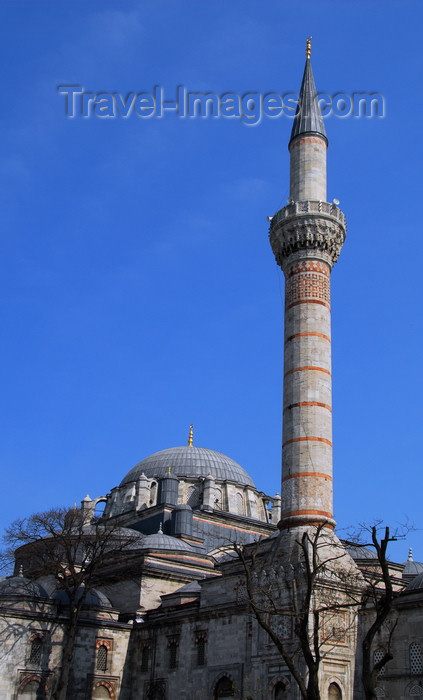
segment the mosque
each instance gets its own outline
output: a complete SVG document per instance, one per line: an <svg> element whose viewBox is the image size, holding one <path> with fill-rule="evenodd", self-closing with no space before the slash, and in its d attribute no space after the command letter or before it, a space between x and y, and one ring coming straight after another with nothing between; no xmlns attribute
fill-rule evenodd
<svg viewBox="0 0 423 700"><path fill-rule="evenodd" d="M298 578L298 541L320 532L326 558L337 562L319 588L342 604L353 581L362 581L360 571L378 568L374 552L342 543L334 533L332 455L332 403L330 277L346 236L346 220L336 201L326 201L326 155L328 141L316 94L308 41L304 74L290 140L290 202L271 218L269 236L274 255L285 276L284 370L281 496L262 493L241 465L219 452L196 446L191 425L186 445L162 450L139 461L106 496L93 499L86 495L80 506L84 522L91 523L98 505L103 503L102 521L116 524L131 543L124 576L118 582L102 581L87 595L79 622L68 693L70 700L110 698L124 700L213 700L219 698L295 700L305 696L273 640L272 631L289 649L295 642L295 611L286 592L303 585ZM52 698L66 632L66 597L47 576L33 580L28 562L17 554L15 574L0 581L0 699ZM396 595L389 622L376 637L372 654L375 662L383 656L389 643L392 657L379 674L373 696L398 700L423 695L423 564L413 561L412 552L404 564L389 563ZM370 606L353 614L346 605L323 642L323 653L318 673L322 700L364 700L361 679L361 640L372 613ZM241 553L261 546L260 591L277 590L277 617L266 631L252 612L246 578L248 574L234 550L234 542ZM306 667L299 664L300 675L306 676Z"/></svg>

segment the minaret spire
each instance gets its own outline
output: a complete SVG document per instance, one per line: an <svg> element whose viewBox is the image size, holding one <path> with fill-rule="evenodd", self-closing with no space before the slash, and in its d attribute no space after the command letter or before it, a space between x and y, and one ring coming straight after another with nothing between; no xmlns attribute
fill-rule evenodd
<svg viewBox="0 0 423 700"><path fill-rule="evenodd" d="M307 40L306 62L297 111L289 143L290 157L290 204L276 213L270 224L270 241L277 262L285 274L284 376L282 463L282 503L280 528L320 524L333 528L332 459L332 412L330 274L345 239L345 216L335 205L326 201L326 161L327 139L315 87L310 58L311 46Z"/></svg>
<svg viewBox="0 0 423 700"><path fill-rule="evenodd" d="M307 41L306 56L306 60L296 113L294 119L289 146L290 146L293 139L302 134L316 134L324 138L327 144L326 132L318 99L311 63L311 36Z"/></svg>

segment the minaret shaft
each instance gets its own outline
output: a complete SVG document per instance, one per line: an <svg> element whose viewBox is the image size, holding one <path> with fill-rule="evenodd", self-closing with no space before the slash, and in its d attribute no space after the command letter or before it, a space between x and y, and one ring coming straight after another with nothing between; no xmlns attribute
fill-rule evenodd
<svg viewBox="0 0 423 700"><path fill-rule="evenodd" d="M270 241L277 261L285 274L284 381L282 454L282 505L280 527L287 528L292 526L323 523L333 528L332 449L332 393L330 285L331 270L338 256L345 238L345 217L334 204L326 203L326 158L327 140L316 92L308 53L297 113L294 122L289 146L291 163L290 172L290 204L279 211L272 219L270 229Z"/></svg>
<svg viewBox="0 0 423 700"><path fill-rule="evenodd" d="M327 141L319 136L311 134L303 137L297 137L290 145L290 199L294 201L314 200L321 201L326 201L326 159Z"/></svg>
<svg viewBox="0 0 423 700"><path fill-rule="evenodd" d="M311 251L306 257L300 254L290 256L285 267L284 393L283 408L282 475L282 519L291 524L293 518L302 522L314 522L321 519L333 521L332 490L332 406L331 361L330 286L330 265Z"/></svg>

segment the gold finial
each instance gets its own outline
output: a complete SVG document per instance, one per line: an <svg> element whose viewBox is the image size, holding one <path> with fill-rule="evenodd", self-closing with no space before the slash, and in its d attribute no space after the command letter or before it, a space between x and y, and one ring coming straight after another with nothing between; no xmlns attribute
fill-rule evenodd
<svg viewBox="0 0 423 700"><path fill-rule="evenodd" d="M167 473L170 474L171 474L171 468L172 467L168 466L168 470Z"/></svg>
<svg viewBox="0 0 423 700"><path fill-rule="evenodd" d="M311 42L312 36L310 36L307 38L306 45L306 58L309 59L311 55Z"/></svg>
<svg viewBox="0 0 423 700"><path fill-rule="evenodd" d="M189 428L188 446L192 446L193 444L193 424L191 424Z"/></svg>

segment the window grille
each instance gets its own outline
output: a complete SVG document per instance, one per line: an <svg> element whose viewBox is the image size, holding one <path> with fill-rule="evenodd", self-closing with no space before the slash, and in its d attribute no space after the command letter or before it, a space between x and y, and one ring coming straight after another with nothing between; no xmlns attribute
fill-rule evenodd
<svg viewBox="0 0 423 700"><path fill-rule="evenodd" d="M423 687L420 685L415 685L411 687L410 692L410 696L423 696Z"/></svg>
<svg viewBox="0 0 423 700"><path fill-rule="evenodd" d="M195 486L190 486L187 491L186 498L186 503L192 507L198 505L200 499L199 496L199 489Z"/></svg>
<svg viewBox="0 0 423 700"><path fill-rule="evenodd" d="M222 492L221 490L216 488L214 492L214 499L213 508L217 510L223 510L223 501Z"/></svg>
<svg viewBox="0 0 423 700"><path fill-rule="evenodd" d="M41 665L42 649L42 639L39 637L35 637L31 643L29 661L30 665L37 666Z"/></svg>
<svg viewBox="0 0 423 700"><path fill-rule="evenodd" d="M375 665L379 662L381 661L385 654L385 651L382 649L377 649L374 651L373 660L373 664ZM379 677L385 674L386 666L386 665L382 667L378 673Z"/></svg>
<svg viewBox="0 0 423 700"><path fill-rule="evenodd" d="M96 669L99 671L106 671L107 669L107 661L108 651L105 645L101 645L98 649L97 656Z"/></svg>
<svg viewBox="0 0 423 700"><path fill-rule="evenodd" d="M411 674L422 674L422 654L421 645L418 643L412 643L409 648L409 652L410 670Z"/></svg>
<svg viewBox="0 0 423 700"><path fill-rule="evenodd" d="M271 623L272 628L277 635L279 639L287 639L291 638L291 616L281 614L274 617Z"/></svg>

